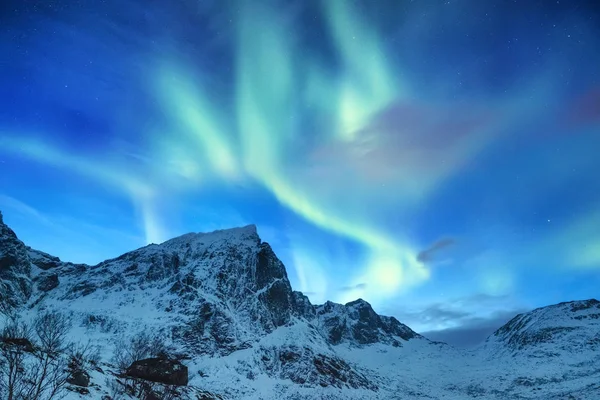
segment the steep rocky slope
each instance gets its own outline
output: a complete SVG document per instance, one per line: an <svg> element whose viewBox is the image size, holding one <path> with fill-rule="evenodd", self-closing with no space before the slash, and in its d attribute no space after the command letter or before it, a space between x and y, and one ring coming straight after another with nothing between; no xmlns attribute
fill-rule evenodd
<svg viewBox="0 0 600 400"><path fill-rule="evenodd" d="M87 395L71 393L74 398L100 399L107 394L106 379L110 380L115 342L142 331L163 335L171 352L183 359L189 370L189 387L226 399L377 398L403 399L438 398L551 398L572 393L575 398L593 399L600 391L598 301L566 303L540 309L518 316L499 330L477 352L463 352L444 344L431 342L394 318L378 315L366 301L359 299L344 305L330 302L315 307L302 293L292 290L285 268L268 244L261 241L254 226L212 232L187 234L158 245L153 244L93 266L69 263L25 246L2 221L0 217L0 302L29 314L41 309L58 309L70 315L74 325L71 334L74 340L92 339L102 349L103 369L92 373L93 386ZM545 364L546 381L532 370ZM577 361L571 361L572 354L577 354Z"/></svg>
<svg viewBox="0 0 600 400"><path fill-rule="evenodd" d="M0 305L13 306L25 303L29 298L32 292L31 271L31 261L28 255L26 246L18 239L16 235L8 226L4 224L2 215L0 212Z"/></svg>

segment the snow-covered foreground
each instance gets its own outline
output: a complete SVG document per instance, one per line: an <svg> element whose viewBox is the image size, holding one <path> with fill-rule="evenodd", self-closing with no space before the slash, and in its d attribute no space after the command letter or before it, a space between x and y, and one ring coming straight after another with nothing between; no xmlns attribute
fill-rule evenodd
<svg viewBox="0 0 600 400"><path fill-rule="evenodd" d="M204 234L188 234L159 245L151 245L94 266L65 263L49 255L26 247L2 221L0 215L0 255L2 300L18 305L24 314L30 316L42 310L58 310L69 315L74 325L69 336L76 342L90 342L100 349L101 363L88 371L92 379L86 394L70 391L68 399L106 399L115 380L115 345L143 331L164 337L170 354L188 367L189 384L181 390L183 398L268 399L600 399L600 302L593 300L572 302L546 307L518 316L499 330L477 349L466 351L424 338L393 318L377 315L366 301L358 300L344 305L329 303L314 307L303 294L292 290L284 267L267 244L262 242L252 226Z"/></svg>

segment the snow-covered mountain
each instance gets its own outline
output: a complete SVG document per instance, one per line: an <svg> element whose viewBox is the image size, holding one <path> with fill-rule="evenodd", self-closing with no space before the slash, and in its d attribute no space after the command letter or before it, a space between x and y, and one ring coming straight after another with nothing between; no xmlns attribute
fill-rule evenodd
<svg viewBox="0 0 600 400"><path fill-rule="evenodd" d="M27 247L2 220L0 213L0 303L18 307L26 314L45 309L55 309L69 314L74 324L71 334L73 340L92 339L102 350L102 368L91 372L92 379L88 394L70 393L71 398L101 399L108 394L115 343L141 332L151 332L166 338L169 351L188 367L190 388L197 398L247 399L459 399L480 398L503 399L600 399L600 303L595 300L573 302L542 308L516 317L490 337L483 346L473 351L462 351L445 344L428 340L394 318L378 315L366 301L360 299L343 305L330 302L315 307L303 294L292 289L284 266L267 243L261 241L254 226L204 233L187 234L158 245L153 244L93 266L64 262L53 256Z"/></svg>

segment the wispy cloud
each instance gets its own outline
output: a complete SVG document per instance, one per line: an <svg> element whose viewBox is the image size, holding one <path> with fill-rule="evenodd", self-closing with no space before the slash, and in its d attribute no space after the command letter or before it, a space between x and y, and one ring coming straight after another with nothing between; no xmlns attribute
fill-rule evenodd
<svg viewBox="0 0 600 400"><path fill-rule="evenodd" d="M499 328L506 323L516 315L527 310L518 308L513 310L497 311L486 317L478 317L468 314L460 317L460 325L456 327L433 331L420 332L430 340L441 341L459 347L472 347L481 344L488 337Z"/></svg>
<svg viewBox="0 0 600 400"><path fill-rule="evenodd" d="M493 295L485 293L476 293L471 295L461 297L449 298L442 302L436 302L410 308L404 307L397 310L394 315L402 321L420 332L447 331L466 329L476 329L490 325L495 325L498 320L522 311L525 307L514 298L504 295Z"/></svg>
<svg viewBox="0 0 600 400"><path fill-rule="evenodd" d="M91 223L85 219L79 219L73 215L51 214L41 211L18 199L5 195L0 195L0 210L4 211L6 221L14 230L18 237L28 245L59 257L65 261L82 262L92 264L117 255L121 252L127 251L144 244L144 239L132 233L128 229L120 229Z"/></svg>
<svg viewBox="0 0 600 400"><path fill-rule="evenodd" d="M344 286L339 288L338 290L344 292L359 290L363 290L367 288L367 284L365 283L358 283L358 284L350 286Z"/></svg>
<svg viewBox="0 0 600 400"><path fill-rule="evenodd" d="M422 262L427 263L433 260L434 256L438 251L451 246L455 244L456 240L452 238L445 238L437 241L430 246L426 249L418 253L417 259Z"/></svg>
<svg viewBox="0 0 600 400"><path fill-rule="evenodd" d="M43 224L47 226L54 226L55 224L48 218L40 212L35 208L13 197L1 194L0 195L0 209L9 209L24 216L34 219L38 223Z"/></svg>
<svg viewBox="0 0 600 400"><path fill-rule="evenodd" d="M117 164L105 160L91 158L78 154L74 154L57 146L31 136L4 135L0 137L0 151L12 153L29 158L36 162L59 168L94 180L98 183L106 185L112 189L116 189L132 199L133 203L139 208L148 242L160 242L163 238L162 228L157 223L158 218L155 208L155 201L158 191L156 187L161 186L161 182L151 181L150 177L144 178L136 174L126 165ZM21 209L26 210L21 204ZM35 211L29 210L30 213Z"/></svg>

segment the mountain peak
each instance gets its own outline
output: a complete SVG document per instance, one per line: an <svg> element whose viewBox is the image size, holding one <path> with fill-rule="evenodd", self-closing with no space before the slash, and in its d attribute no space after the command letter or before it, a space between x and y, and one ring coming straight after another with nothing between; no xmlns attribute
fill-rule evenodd
<svg viewBox="0 0 600 400"><path fill-rule="evenodd" d="M251 224L245 226L215 230L211 232L190 232L168 240L162 243L161 246L164 245L187 243L200 241L201 242L207 239L211 241L221 239L229 241L244 241L249 240L253 242L258 241L260 244L260 239L258 235L256 225Z"/></svg>
<svg viewBox="0 0 600 400"><path fill-rule="evenodd" d="M358 299L351 301L345 304L346 307L359 306L366 306L371 307L370 303L361 298L358 298Z"/></svg>
<svg viewBox="0 0 600 400"><path fill-rule="evenodd" d="M546 346L558 342L562 348L577 353L577 348L570 349L570 343L580 343L579 337L593 338L595 333L600 330L600 301L592 299L558 303L553 305L538 308L516 316L500 328L486 341L487 343L502 342L513 351Z"/></svg>
<svg viewBox="0 0 600 400"><path fill-rule="evenodd" d="M600 301L594 298L590 298L592 299L584 300L580 300L567 302L563 302L556 305L556 306L560 306L569 305L572 312L576 312L582 310L588 309L597 306L597 308L600 308ZM553 306L548 306L551 307Z"/></svg>

